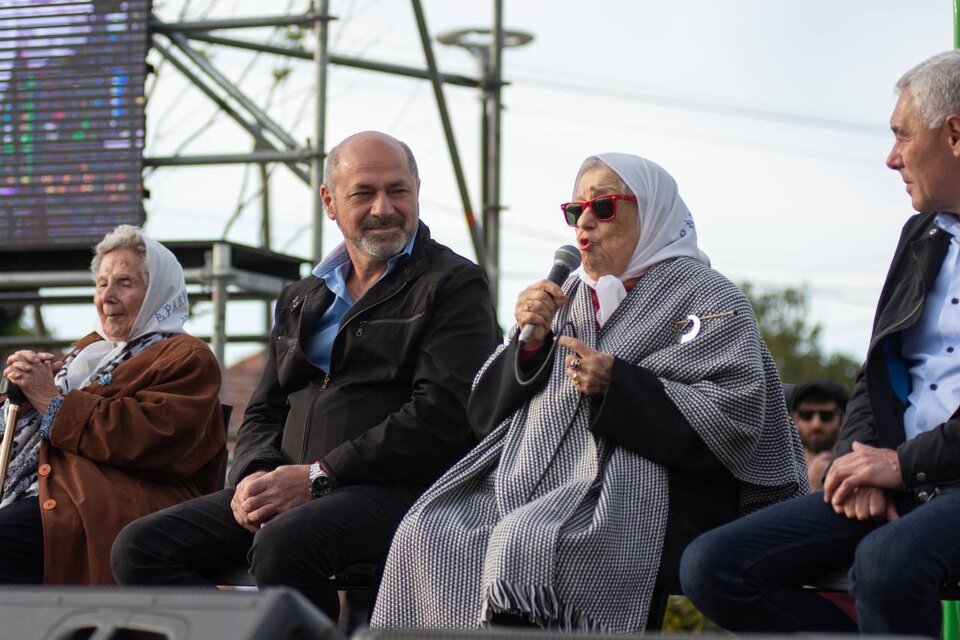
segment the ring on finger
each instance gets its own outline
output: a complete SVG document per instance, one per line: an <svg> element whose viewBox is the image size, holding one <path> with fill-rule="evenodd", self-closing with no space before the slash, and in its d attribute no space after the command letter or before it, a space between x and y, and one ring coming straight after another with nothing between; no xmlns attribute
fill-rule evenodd
<svg viewBox="0 0 960 640"><path fill-rule="evenodd" d="M572 367L575 371L579 371L580 369L581 364L581 360L579 357L575 357L575 358L572 363Z"/></svg>

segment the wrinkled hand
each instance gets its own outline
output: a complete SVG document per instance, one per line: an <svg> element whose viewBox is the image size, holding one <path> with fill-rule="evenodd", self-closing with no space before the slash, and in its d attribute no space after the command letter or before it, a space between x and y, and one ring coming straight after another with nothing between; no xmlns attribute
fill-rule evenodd
<svg viewBox="0 0 960 640"><path fill-rule="evenodd" d="M535 328L533 334L524 346L533 349L538 349L543 343L544 339L549 332L554 315L566 299L560 287L554 283L545 279L533 284L525 289L519 294L515 309L515 318L518 326L522 328L532 324Z"/></svg>
<svg viewBox="0 0 960 640"><path fill-rule="evenodd" d="M903 485L898 456L895 450L872 447L855 441L851 452L835 460L830 468L824 483L824 500L831 503L839 514L843 509L843 505L852 494L868 487L884 489L901 489Z"/></svg>
<svg viewBox="0 0 960 640"><path fill-rule="evenodd" d="M577 391L589 395L606 395L609 386L614 358L612 354L600 352L573 337L567 336L562 336L557 339L560 346L570 349L572 353L565 355L566 374L572 381Z"/></svg>
<svg viewBox="0 0 960 640"><path fill-rule="evenodd" d="M54 381L55 369L53 363L54 355L49 353L26 350L20 350L7 357L7 365L2 374L18 386L32 406L40 413L45 413L51 399L60 393Z"/></svg>
<svg viewBox="0 0 960 640"><path fill-rule="evenodd" d="M245 515L246 524L237 520L243 526L253 531L269 522L273 518L311 500L309 488L309 465L285 465L254 477L253 473L243 481L251 480L244 488L243 495L238 498L240 488L235 492L234 501L238 501L239 511ZM236 518L237 509L233 510Z"/></svg>
<svg viewBox="0 0 960 640"><path fill-rule="evenodd" d="M885 489L874 487L861 487L854 490L841 505L834 507L835 512L844 515L848 518L863 521L885 519L890 522L899 518L895 502Z"/></svg>

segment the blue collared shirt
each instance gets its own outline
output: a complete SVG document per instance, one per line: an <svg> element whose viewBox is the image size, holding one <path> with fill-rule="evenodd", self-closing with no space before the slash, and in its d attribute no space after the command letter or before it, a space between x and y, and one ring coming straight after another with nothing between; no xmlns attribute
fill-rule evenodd
<svg viewBox="0 0 960 640"><path fill-rule="evenodd" d="M324 371L329 372L332 347L341 320L354 303L347 289L347 282L352 265L345 246L342 242L323 260L313 269L313 275L324 280L327 287L335 296L334 301L322 315L314 333L306 343L305 354L312 363ZM381 280L395 268L402 260L411 255L419 227L419 220L410 240L401 252L389 259Z"/></svg>
<svg viewBox="0 0 960 640"><path fill-rule="evenodd" d="M933 286L926 296L921 317L917 324L905 331L902 340L901 353L908 363L911 386L904 418L905 435L908 440L945 422L960 407L960 269L957 264L960 259L960 220L955 214L939 213L935 219L935 224L951 236L948 250Z"/></svg>

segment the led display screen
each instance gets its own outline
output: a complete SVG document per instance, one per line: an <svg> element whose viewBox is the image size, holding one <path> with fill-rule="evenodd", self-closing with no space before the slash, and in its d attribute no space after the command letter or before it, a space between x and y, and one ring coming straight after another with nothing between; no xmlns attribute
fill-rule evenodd
<svg viewBox="0 0 960 640"><path fill-rule="evenodd" d="M143 224L142 156L144 137L144 101L145 61L150 0L0 0L0 247L34 247L95 242L119 223Z"/></svg>

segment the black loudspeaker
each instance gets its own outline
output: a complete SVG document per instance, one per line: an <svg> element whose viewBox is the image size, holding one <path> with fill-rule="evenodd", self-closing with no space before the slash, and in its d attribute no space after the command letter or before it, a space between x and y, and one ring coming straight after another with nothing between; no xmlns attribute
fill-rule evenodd
<svg viewBox="0 0 960 640"><path fill-rule="evenodd" d="M367 629L353 636L350 640L557 640L565 637L581 640L689 640L694 636L682 633L672 634L649 633L632 635L606 635L589 633L560 635L555 631L547 631L516 627L497 627L490 629L457 631L453 630L418 629L374 630ZM858 636L833 633L802 632L779 634L750 634L742 637L752 640L853 640ZM704 633L695 637L699 640L730 640L734 637L728 633ZM900 636L885 635L871 637L875 640L924 640L918 636Z"/></svg>
<svg viewBox="0 0 960 640"><path fill-rule="evenodd" d="M344 640L335 625L318 609L298 592L285 588L270 588L257 592L222 592L214 590L177 588L50 587L0 587L0 635L5 638L64 640L151 640L215 639Z"/></svg>

